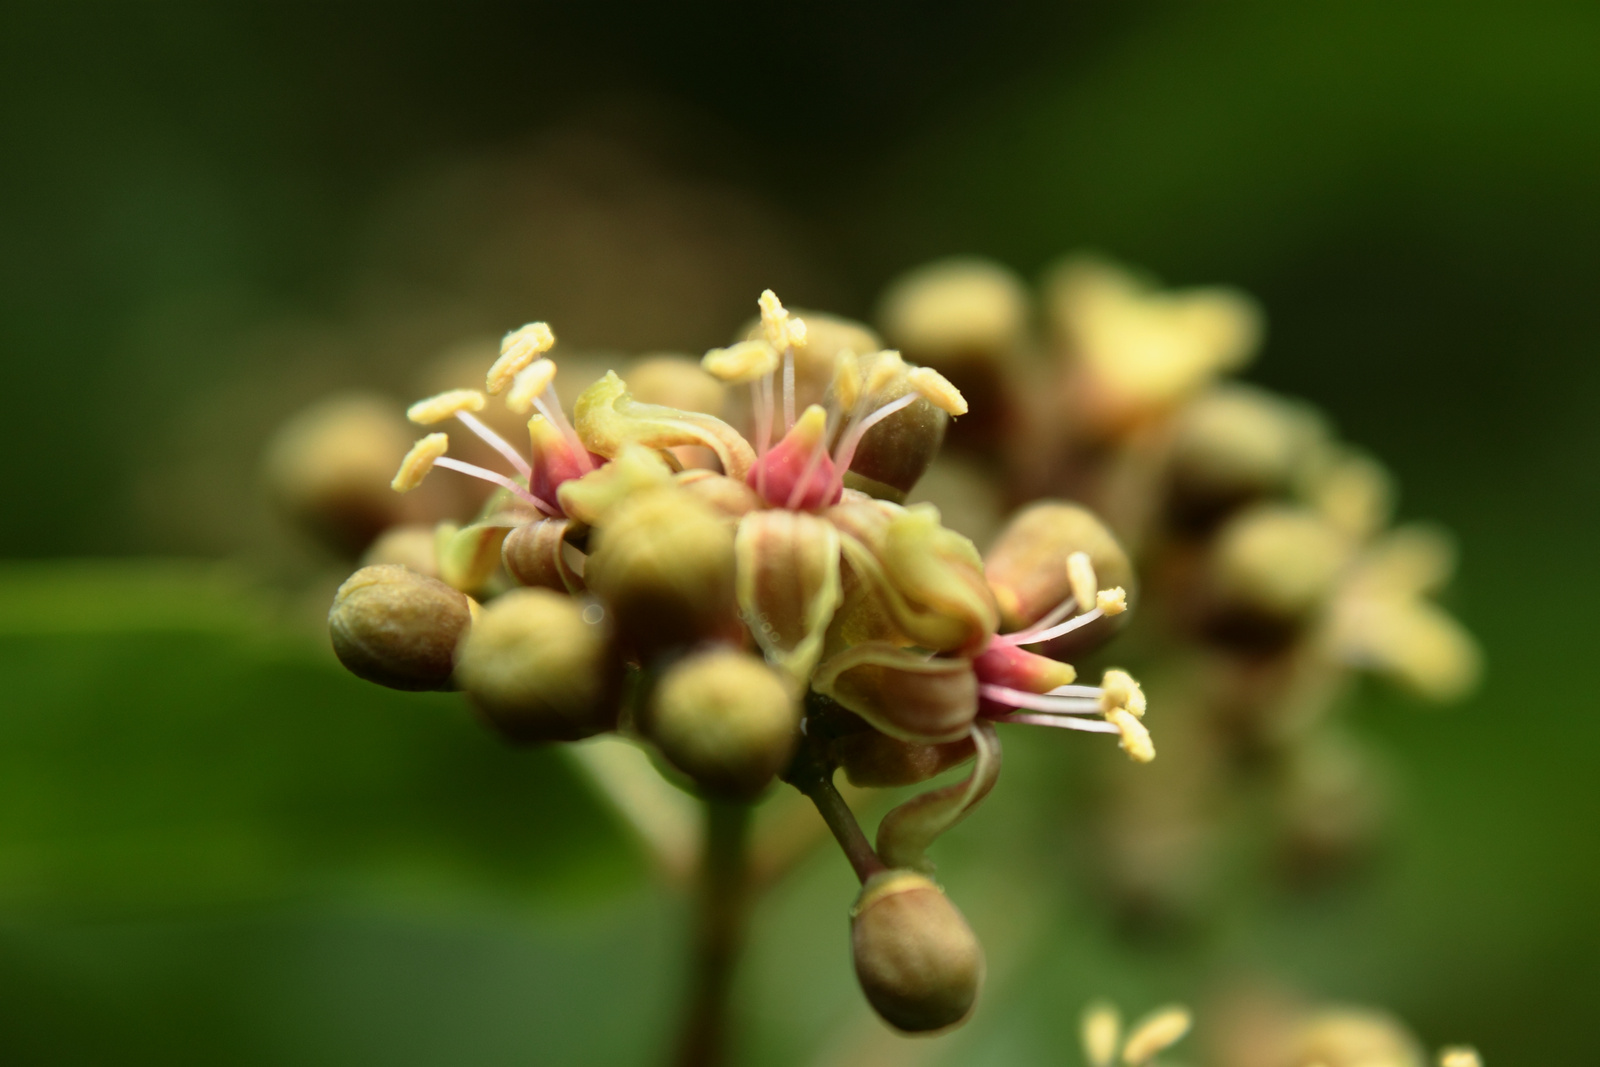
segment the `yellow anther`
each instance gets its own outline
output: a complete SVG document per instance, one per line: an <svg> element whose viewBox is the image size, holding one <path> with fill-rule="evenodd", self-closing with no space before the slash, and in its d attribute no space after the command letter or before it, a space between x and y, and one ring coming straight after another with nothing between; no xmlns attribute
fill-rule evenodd
<svg viewBox="0 0 1600 1067"><path fill-rule="evenodd" d="M1186 1007L1173 1005L1156 1010L1134 1027L1123 1047L1122 1058L1126 1065L1139 1065L1147 1063L1156 1055L1175 1044L1188 1032L1192 1024L1192 1015Z"/></svg>
<svg viewBox="0 0 1600 1067"><path fill-rule="evenodd" d="M1452 1046L1441 1050L1439 1057L1439 1067L1482 1067L1482 1060L1479 1054L1475 1049L1468 1046Z"/></svg>
<svg viewBox="0 0 1600 1067"><path fill-rule="evenodd" d="M1104 672L1101 684L1101 707L1103 712L1108 713L1112 710L1121 708L1128 711L1136 717L1142 718L1146 710L1146 700L1139 683L1126 672L1120 669L1112 668Z"/></svg>
<svg viewBox="0 0 1600 1067"><path fill-rule="evenodd" d="M414 490L431 470L436 460L443 456L448 449L448 436L443 433L432 433L418 440L404 458L397 473L391 482L391 489L403 493Z"/></svg>
<svg viewBox="0 0 1600 1067"><path fill-rule="evenodd" d="M877 354L868 374L865 389L867 396L875 398L904 376L907 368L900 353L895 350L884 350Z"/></svg>
<svg viewBox="0 0 1600 1067"><path fill-rule="evenodd" d="M1090 611L1098 600L1098 590L1097 577L1091 560L1088 554L1081 551L1070 553L1066 562L1069 584L1079 613Z"/></svg>
<svg viewBox="0 0 1600 1067"><path fill-rule="evenodd" d="M1117 1009L1108 1002L1101 1000L1093 1002L1085 1009L1080 1022L1080 1034L1085 1056L1090 1067L1112 1067L1121 1033L1121 1020Z"/></svg>
<svg viewBox="0 0 1600 1067"><path fill-rule="evenodd" d="M1096 597L1096 607L1106 616L1118 615L1127 610L1126 595L1125 591L1121 586L1108 589L1099 590Z"/></svg>
<svg viewBox="0 0 1600 1067"><path fill-rule="evenodd" d="M965 415L969 409L968 405L961 393L940 373L930 367L917 367L909 372L908 381L919 394L935 406L953 416Z"/></svg>
<svg viewBox="0 0 1600 1067"><path fill-rule="evenodd" d="M1156 755L1152 740L1148 730L1138 718L1124 708L1115 708L1105 713L1105 719L1117 728L1121 736L1119 744L1134 762L1146 763L1152 761ZM1124 1056L1127 1063L1141 1063L1145 1061L1128 1059L1125 1051Z"/></svg>
<svg viewBox="0 0 1600 1067"><path fill-rule="evenodd" d="M545 322L532 322L508 334L502 339L500 356L487 374L486 387L490 395L498 395L511 385L517 374L531 365L534 361L554 347L555 337Z"/></svg>
<svg viewBox="0 0 1600 1067"><path fill-rule="evenodd" d="M758 302L766 340L775 349L780 351L790 347L803 347L806 339L806 330L803 322L791 316L771 289L763 290Z"/></svg>
<svg viewBox="0 0 1600 1067"><path fill-rule="evenodd" d="M834 399L840 411L848 415L854 409L860 398L862 391L862 380L858 358L854 352L848 349L843 349L836 354L832 386Z"/></svg>
<svg viewBox="0 0 1600 1067"><path fill-rule="evenodd" d="M512 386L506 396L507 407L516 414L527 414L531 409L535 400L549 388L557 373L556 363L541 357L515 375Z"/></svg>
<svg viewBox="0 0 1600 1067"><path fill-rule="evenodd" d="M773 372L778 367L779 355L773 345L763 340L751 340L738 343L727 348L712 349L706 353L701 362L703 369L721 381L732 384L749 383Z"/></svg>
<svg viewBox="0 0 1600 1067"><path fill-rule="evenodd" d="M431 425L446 420L463 411L476 412L484 408L487 400L480 391L469 389L454 389L414 403L407 411L408 420L418 424Z"/></svg>

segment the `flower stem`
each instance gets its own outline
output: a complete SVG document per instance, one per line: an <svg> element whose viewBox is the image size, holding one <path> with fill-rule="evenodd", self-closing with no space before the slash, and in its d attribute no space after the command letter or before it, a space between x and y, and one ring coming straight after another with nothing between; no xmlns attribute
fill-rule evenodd
<svg viewBox="0 0 1600 1067"><path fill-rule="evenodd" d="M790 770L790 783L811 800L840 845L857 876L863 883L871 876L887 869L866 837L852 811L833 783L831 768L819 760L807 758L803 751Z"/></svg>
<svg viewBox="0 0 1600 1067"><path fill-rule="evenodd" d="M676 1067L718 1067L727 1062L729 1017L734 970L744 941L750 902L749 835L752 807L747 803L704 800L705 838L697 896L690 997L674 1063Z"/></svg>

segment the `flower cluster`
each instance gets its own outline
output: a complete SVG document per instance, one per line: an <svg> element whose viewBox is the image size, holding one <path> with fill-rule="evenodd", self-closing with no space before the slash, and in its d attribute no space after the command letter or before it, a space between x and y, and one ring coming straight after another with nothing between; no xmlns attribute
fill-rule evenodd
<svg viewBox="0 0 1600 1067"><path fill-rule="evenodd" d="M1438 529L1418 522L1391 528L1393 481L1372 457L1340 440L1316 409L1227 377L1254 358L1263 333L1260 313L1245 295L1225 288L1169 290L1102 260L1075 255L1047 272L1036 294L997 263L953 259L914 270L890 287L879 312L885 336L911 359L940 370L968 395L983 398L990 417L964 421L924 483L924 491L981 543L998 529L1008 508L1039 498L1075 500L1096 509L1132 555L1132 568L1116 581L1139 594L1142 621L1130 656L1163 692L1163 775L1107 775L1099 834L1102 881L1138 916L1202 911L1218 818L1239 792L1269 796L1284 870L1297 878L1335 874L1357 859L1382 823L1382 767L1332 712L1362 674L1388 679L1426 700L1447 703L1471 691L1479 672L1479 652L1468 632L1433 601L1454 566L1450 542Z"/></svg>
<svg viewBox="0 0 1600 1067"><path fill-rule="evenodd" d="M570 742L612 731L650 745L693 791L724 802L750 802L781 777L814 799L864 883L851 920L857 971L869 1000L885 1019L908 1032L940 1029L962 1021L974 1005L982 973L981 946L929 874L926 849L989 794L1001 769L997 724L1039 725L1110 735L1135 762L1154 759L1143 690L1125 670L1106 669L1098 685L1081 684L1066 659L1111 636L1128 610L1132 571L1120 544L1086 508L1063 501L1041 502L1019 514L984 557L929 504L904 503L968 402L943 374L861 339L868 334L829 317L792 315L768 290L751 337L657 371L654 395L741 397L747 431L707 411L643 399L613 371L578 394L569 416L555 392L554 334L538 322L507 335L481 389L453 389L413 404L407 416L427 430L400 463L391 488L409 494L439 469L485 482L493 491L472 523L439 525L421 552L414 541L392 559L379 551L339 589L328 620L335 650L352 673L400 689L461 689L482 719L514 743ZM967 779L923 792L886 814L869 846L833 784L839 769L857 786L913 785L970 760ZM489 424L491 397L527 424L526 453ZM447 425L463 430L498 459L494 466L457 458Z"/></svg>

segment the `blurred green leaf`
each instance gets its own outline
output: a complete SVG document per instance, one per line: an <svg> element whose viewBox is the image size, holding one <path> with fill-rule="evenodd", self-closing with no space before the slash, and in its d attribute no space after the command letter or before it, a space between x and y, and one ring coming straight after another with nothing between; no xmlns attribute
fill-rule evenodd
<svg viewBox="0 0 1600 1067"><path fill-rule="evenodd" d="M509 751L473 721L458 696L397 694L346 676L328 652L274 622L268 600L225 571L180 565L65 564L11 567L0 573L0 672L6 697L0 719L0 911L147 908L277 898L344 880L414 894L461 892L496 895L584 894L624 884L638 864L580 780L554 750Z"/></svg>

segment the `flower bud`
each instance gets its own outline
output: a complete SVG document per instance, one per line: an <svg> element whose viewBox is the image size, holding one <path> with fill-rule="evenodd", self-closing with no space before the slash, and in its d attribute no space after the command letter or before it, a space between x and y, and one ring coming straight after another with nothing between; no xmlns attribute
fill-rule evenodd
<svg viewBox="0 0 1600 1067"><path fill-rule="evenodd" d="M1229 521L1218 533L1211 561L1211 579L1225 608L1277 623L1296 623L1327 603L1351 555L1347 538L1310 510L1280 505L1252 508Z"/></svg>
<svg viewBox="0 0 1600 1067"><path fill-rule="evenodd" d="M614 727L617 711L614 684L619 675L608 655L604 627L588 620L584 603L547 589L526 588L510 591L488 604L461 644L456 675L464 691L488 721L510 740L522 743L577 740Z"/></svg>
<svg viewBox="0 0 1600 1067"><path fill-rule="evenodd" d="M298 413L276 432L265 456L265 480L274 498L293 518L330 546L355 556L384 529L400 520L409 505L389 489L389 481L412 443L399 406L377 397L362 394L328 398Z"/></svg>
<svg viewBox="0 0 1600 1067"><path fill-rule="evenodd" d="M1085 552L1101 589L1123 588L1130 603L1137 598L1137 579L1128 556L1111 532L1092 512L1078 505L1046 500L1029 505L1014 516L985 556L985 573L1000 610L1002 631L1019 630L1043 617L1074 593L1066 560L1075 552ZM1095 622L1044 645L1042 651L1053 658L1071 659L1103 642L1118 630L1127 617L1127 612ZM1091 610L1096 604L1079 604L1078 611Z"/></svg>
<svg viewBox="0 0 1600 1067"><path fill-rule="evenodd" d="M735 560L733 527L723 516L689 492L672 487L643 491L616 504L595 533L594 547L585 567L585 582L606 604L627 647L646 660L656 653L710 639L734 638L741 633L734 584Z"/></svg>
<svg viewBox="0 0 1600 1067"><path fill-rule="evenodd" d="M671 354L657 354L642 357L631 364L622 376L634 398L643 403L720 416L726 403L726 387L701 367L699 361L691 357Z"/></svg>
<svg viewBox="0 0 1600 1067"><path fill-rule="evenodd" d="M866 432L856 449L844 478L845 485L875 497L902 503L939 453L950 416L922 396L906 407L889 416ZM875 403L884 404L900 398L915 390L910 381L903 377L875 394Z"/></svg>
<svg viewBox="0 0 1600 1067"><path fill-rule="evenodd" d="M361 561L364 566L380 564L397 564L430 578L439 578L439 565L435 527L423 524L402 524L388 529L375 540L364 554Z"/></svg>
<svg viewBox="0 0 1600 1067"><path fill-rule="evenodd" d="M656 685L640 726L669 762L695 780L707 793L732 799L750 799L762 792L791 759L798 737L799 707L790 690L776 672L756 657L728 647L686 656L665 671Z"/></svg>
<svg viewBox="0 0 1600 1067"><path fill-rule="evenodd" d="M329 614L329 629L334 651L345 667L361 678L396 689L412 691L450 689L457 644L471 622L471 603L466 596L439 581L394 564L380 564L361 568L339 587Z"/></svg>
<svg viewBox="0 0 1600 1067"><path fill-rule="evenodd" d="M856 973L870 1005L892 1026L910 1033L936 1031L960 1024L970 1015L982 983L984 968L982 947L958 909L946 897L940 888L924 875L908 870L889 870L867 880L852 910L852 945Z"/></svg>
<svg viewBox="0 0 1600 1067"><path fill-rule="evenodd" d="M1025 286L1010 270L987 260L959 257L942 260L916 269L893 283L883 298L878 315L888 341L913 362L940 370L972 403L973 417L960 420L951 431L965 441L989 441L1005 428L1008 415L1006 380L1027 333L1029 310Z"/></svg>
<svg viewBox="0 0 1600 1067"><path fill-rule="evenodd" d="M1311 408L1249 385L1230 383L1213 387L1190 404L1178 416L1172 448L1172 518L1181 529L1210 529L1225 512L1253 499L1284 493L1304 473L1326 443L1326 429Z"/></svg>

